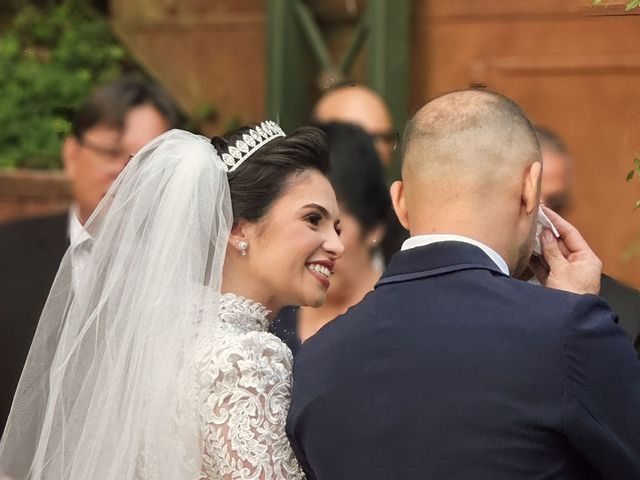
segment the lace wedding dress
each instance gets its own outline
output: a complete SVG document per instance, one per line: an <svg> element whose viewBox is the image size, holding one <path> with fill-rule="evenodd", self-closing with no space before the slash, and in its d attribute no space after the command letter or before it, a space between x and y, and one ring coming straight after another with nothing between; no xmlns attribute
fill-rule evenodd
<svg viewBox="0 0 640 480"><path fill-rule="evenodd" d="M0 445L0 476L18 480L120 480L124 479L169 480L303 479L285 433L285 421L290 400L292 356L285 344L267 332L267 310L253 301L220 293L229 234L234 221L226 169L208 139L174 129L149 142L128 164L84 227L93 240L90 256L75 280L71 251L65 255L45 305ZM80 293L74 290L74 281L83 286Z"/></svg>
<svg viewBox="0 0 640 480"><path fill-rule="evenodd" d="M224 294L220 299L219 310L214 342L207 342L207 334L201 336L198 350L198 405L201 409L204 452L201 480L238 479L304 479L285 433L285 422L290 402L292 357L291 352L281 340L268 332L267 310L260 303L232 294ZM205 311L204 325L208 324Z"/></svg>

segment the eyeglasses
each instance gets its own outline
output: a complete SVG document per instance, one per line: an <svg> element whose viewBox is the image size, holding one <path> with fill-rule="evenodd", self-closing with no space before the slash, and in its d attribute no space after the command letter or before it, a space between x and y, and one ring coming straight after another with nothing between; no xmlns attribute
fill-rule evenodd
<svg viewBox="0 0 640 480"><path fill-rule="evenodd" d="M369 133L370 138L375 142L382 142L388 145L392 145L392 149L395 150L399 146L400 140L399 133L397 132L387 131L389 132L381 132Z"/></svg>
<svg viewBox="0 0 640 480"><path fill-rule="evenodd" d="M78 141L80 145L95 153L97 155L91 156L92 162L96 168L103 170L110 170L116 168L123 168L133 156L119 148L109 147L102 146L85 138Z"/></svg>

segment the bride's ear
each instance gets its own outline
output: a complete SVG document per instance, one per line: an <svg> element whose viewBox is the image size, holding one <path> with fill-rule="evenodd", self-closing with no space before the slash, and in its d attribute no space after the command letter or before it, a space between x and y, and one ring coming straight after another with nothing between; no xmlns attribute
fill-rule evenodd
<svg viewBox="0 0 640 480"><path fill-rule="evenodd" d="M249 222L243 219L239 219L234 221L229 237L228 244L234 249L238 251L242 255L246 254L246 250L248 249L249 241L249 234L250 226Z"/></svg>

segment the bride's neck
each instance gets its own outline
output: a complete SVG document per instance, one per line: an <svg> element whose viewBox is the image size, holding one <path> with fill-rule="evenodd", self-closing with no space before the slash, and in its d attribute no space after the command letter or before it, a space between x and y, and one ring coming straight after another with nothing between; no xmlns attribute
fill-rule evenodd
<svg viewBox="0 0 640 480"><path fill-rule="evenodd" d="M239 268L235 268L225 262L222 279L221 294L230 293L258 302L270 311L269 318L272 319L280 310L283 306L276 304L275 298L269 296L259 284L259 282L252 281L252 276L242 273Z"/></svg>

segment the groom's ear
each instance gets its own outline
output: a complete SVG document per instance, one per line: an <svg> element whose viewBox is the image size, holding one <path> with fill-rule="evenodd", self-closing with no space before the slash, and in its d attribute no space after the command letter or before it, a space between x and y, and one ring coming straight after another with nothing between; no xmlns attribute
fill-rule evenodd
<svg viewBox="0 0 640 480"><path fill-rule="evenodd" d="M406 199L403 181L395 181L390 188L390 194L394 210L399 221L405 229L410 230L410 226L408 213L406 205Z"/></svg>
<svg viewBox="0 0 640 480"><path fill-rule="evenodd" d="M542 170L542 162L534 162L526 173L524 179L522 187L522 201L521 199L522 207L528 216L535 211L537 211L540 200L540 190Z"/></svg>

